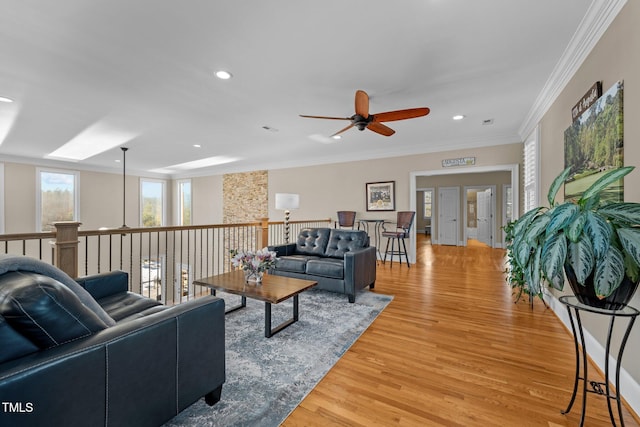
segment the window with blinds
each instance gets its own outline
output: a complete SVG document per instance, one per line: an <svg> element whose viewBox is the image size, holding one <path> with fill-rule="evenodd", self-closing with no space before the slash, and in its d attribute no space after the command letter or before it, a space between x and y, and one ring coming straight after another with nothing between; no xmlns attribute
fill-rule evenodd
<svg viewBox="0 0 640 427"><path fill-rule="evenodd" d="M539 205L538 198L538 162L539 156L537 130L536 128L526 140L524 144L524 213L538 206Z"/></svg>

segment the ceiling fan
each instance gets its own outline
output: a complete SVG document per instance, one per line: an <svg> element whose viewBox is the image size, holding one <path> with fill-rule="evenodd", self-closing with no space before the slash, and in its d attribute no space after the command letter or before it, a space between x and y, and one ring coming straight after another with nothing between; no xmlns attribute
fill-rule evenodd
<svg viewBox="0 0 640 427"><path fill-rule="evenodd" d="M385 136L389 136L394 135L395 131L381 122L385 122L401 120L419 117L429 114L430 108L418 108L399 110L373 114L369 114L369 96L365 91L357 90L355 94L355 114L350 117L332 117L322 116L300 115L300 117L339 120L350 120L351 124L332 135L332 137L338 135L355 126L361 131L366 128L372 131Z"/></svg>

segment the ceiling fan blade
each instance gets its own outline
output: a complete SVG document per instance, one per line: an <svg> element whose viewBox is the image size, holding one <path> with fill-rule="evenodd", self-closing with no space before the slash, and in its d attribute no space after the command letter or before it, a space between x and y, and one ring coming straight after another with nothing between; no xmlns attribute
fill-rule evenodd
<svg viewBox="0 0 640 427"><path fill-rule="evenodd" d="M401 120L414 118L418 117L425 116L430 112L430 108L415 108L411 109L399 110L393 111L374 114L374 122L384 122Z"/></svg>
<svg viewBox="0 0 640 427"><path fill-rule="evenodd" d="M355 96L355 113L361 116L366 119L369 115L369 98L367 93L361 90L357 90Z"/></svg>
<svg viewBox="0 0 640 427"><path fill-rule="evenodd" d="M307 118L327 119L336 120L351 120L351 118L347 117L346 118L342 117L335 117L321 116L303 115L299 115L300 117Z"/></svg>
<svg viewBox="0 0 640 427"><path fill-rule="evenodd" d="M354 125L353 123L330 136L333 137L340 134L353 127Z"/></svg>
<svg viewBox="0 0 640 427"><path fill-rule="evenodd" d="M370 123L367 126L368 129L385 136L389 136L394 135L395 131L387 126L381 123L375 121Z"/></svg>

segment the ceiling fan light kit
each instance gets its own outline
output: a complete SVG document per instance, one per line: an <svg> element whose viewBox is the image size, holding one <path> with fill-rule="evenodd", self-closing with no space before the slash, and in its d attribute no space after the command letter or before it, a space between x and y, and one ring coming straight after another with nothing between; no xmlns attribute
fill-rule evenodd
<svg viewBox="0 0 640 427"><path fill-rule="evenodd" d="M386 136L394 135L395 131L381 122L404 120L429 115L430 109L426 107L392 111L374 114L369 114L369 96L364 90L357 90L355 96L355 114L350 117L334 117L322 116L300 115L305 118L312 118L336 120L348 120L352 123L330 136L335 137L353 127L361 131L368 129L381 135Z"/></svg>

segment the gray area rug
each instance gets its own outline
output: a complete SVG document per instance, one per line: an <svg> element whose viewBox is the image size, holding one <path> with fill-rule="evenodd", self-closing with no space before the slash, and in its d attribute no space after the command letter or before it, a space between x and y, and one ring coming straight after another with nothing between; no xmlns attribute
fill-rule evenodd
<svg viewBox="0 0 640 427"><path fill-rule="evenodd" d="M300 294L299 307L299 321L270 338L264 338L264 303L248 299L246 308L231 313L226 316L226 378L220 402L210 408L202 398L164 426L279 426L345 352L367 328L391 300L390 296L378 294L365 290L358 293L355 304L349 304L345 295L313 289ZM272 306L273 325L279 324L292 316L292 300ZM241 299L237 296L217 293L226 300L227 307L237 305Z"/></svg>

